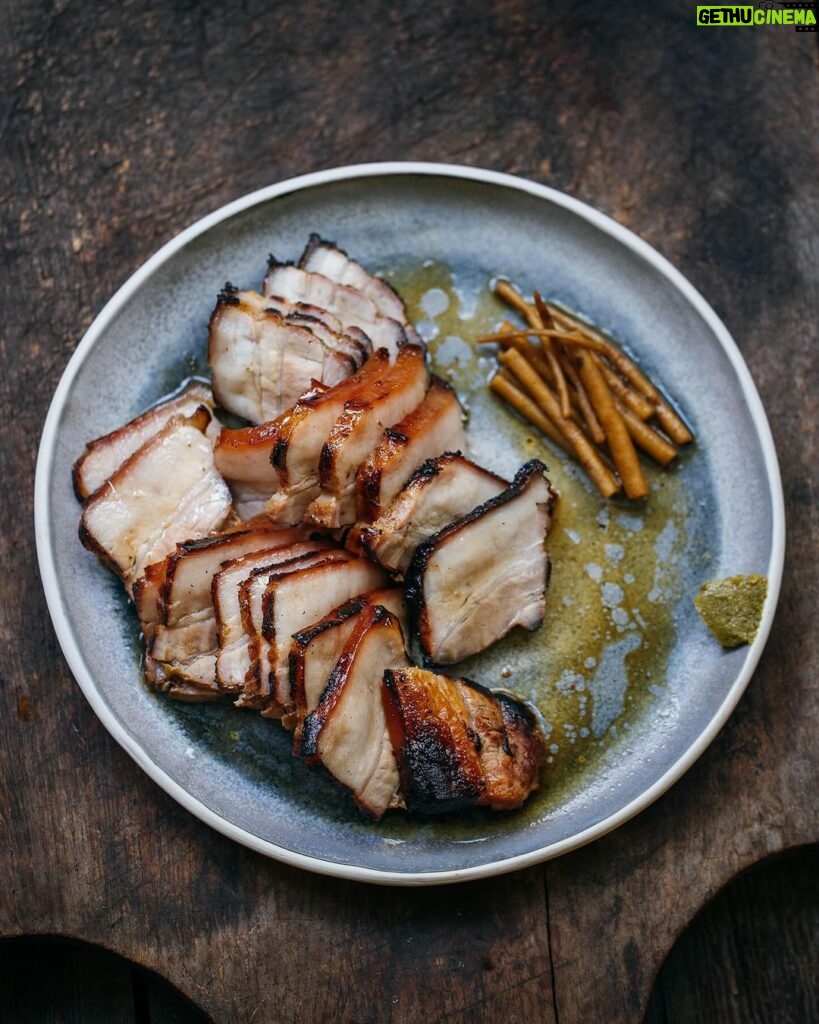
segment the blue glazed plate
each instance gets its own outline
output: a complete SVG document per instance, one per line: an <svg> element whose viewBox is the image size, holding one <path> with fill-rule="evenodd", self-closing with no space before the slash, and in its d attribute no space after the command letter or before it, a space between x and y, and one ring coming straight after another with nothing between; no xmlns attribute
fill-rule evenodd
<svg viewBox="0 0 819 1024"><path fill-rule="evenodd" d="M617 827L659 797L702 753L732 712L758 662L773 620L783 565L784 517L779 471L767 419L748 371L726 329L695 289L657 252L611 219L552 189L501 173L445 165L393 163L347 167L304 176L253 193L204 218L162 248L110 300L79 344L55 393L41 440L36 481L36 533L41 574L55 630L72 672L104 726L146 772L181 804L217 830L266 855L313 871L366 881L410 885L450 882L511 871L569 851ZM539 638L515 637L469 665L469 672L490 685L506 685L536 702L550 725L550 757L542 789L520 813L422 821L391 813L378 825L367 822L327 778L290 757L288 735L276 725L228 706L179 705L147 691L141 679L138 627L119 585L79 543L69 468L87 442L128 420L204 364L207 318L225 278L247 287L259 286L267 252L294 259L311 230L334 239L371 269L382 271L405 293L438 362L470 409L469 435L478 461L506 475L536 451L531 434L486 394L489 358L477 355L467 340L502 314L487 298L490 278L502 272L527 290L537 287L609 329L668 387L696 430L697 442L668 477L652 476L653 492L644 509L596 503L577 472L548 455L564 495L554 534L555 571L546 622ZM750 572L767 575L770 587L761 626L754 644L728 653L716 646L690 604L701 579ZM603 614L597 640L579 626ZM642 586L639 608L627 588Z"/></svg>

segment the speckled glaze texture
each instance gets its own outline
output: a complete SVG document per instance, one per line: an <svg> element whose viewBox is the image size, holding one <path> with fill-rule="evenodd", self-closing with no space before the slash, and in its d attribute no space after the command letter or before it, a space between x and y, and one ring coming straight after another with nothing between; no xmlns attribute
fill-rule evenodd
<svg viewBox="0 0 819 1024"><path fill-rule="evenodd" d="M51 613L71 668L106 726L146 770L184 805L214 826L258 850L314 870L378 881L421 883L492 874L559 853L608 830L659 795L705 747L736 702L764 645L777 597L782 554L781 491L767 424L744 365L712 312L657 255L611 222L558 194L502 176L456 169L388 165L310 177L279 195L262 194L154 258L110 303L75 355L52 405L38 465L38 550ZM86 441L119 426L193 372L205 372L206 327L216 294L227 278L243 287L259 287L269 251L281 259L297 258L311 230L335 240L364 264L400 283L426 262L449 269L465 307L480 302L493 275L502 272L525 290L538 288L612 331L671 391L695 429L698 443L674 472L685 536L676 557L665 566L674 629L662 679L586 769L550 793L548 771L543 794L521 813L424 822L393 814L377 825L367 822L329 780L290 756L290 737L278 725L229 706L181 706L148 692L142 683L137 622L117 582L79 543L70 468ZM757 572L772 579L761 635L753 646L725 653L700 624L690 601L703 578ZM452 379L471 413L469 434L476 458L509 478L527 456L520 428L487 401L483 362L468 380ZM535 698L548 720L550 695L560 681L559 666L539 660L538 649L517 637L470 673L489 686L504 686ZM622 697L622 668L588 679L599 717ZM544 630L573 615L568 606L550 611ZM426 300L432 318L444 305L436 294ZM558 515L560 529L577 527ZM611 514L629 514L625 504Z"/></svg>

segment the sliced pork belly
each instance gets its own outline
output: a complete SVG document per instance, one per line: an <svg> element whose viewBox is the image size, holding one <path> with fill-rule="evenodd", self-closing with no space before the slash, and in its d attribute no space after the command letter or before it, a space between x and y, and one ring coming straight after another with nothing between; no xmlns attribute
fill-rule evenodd
<svg viewBox="0 0 819 1024"><path fill-rule="evenodd" d="M319 235L312 233L299 263L301 269L321 274L339 284L356 288L371 300L380 314L393 319L403 324L407 322L406 310L403 302L395 291L387 282L369 273L361 264L349 257L347 253L332 243L321 239Z"/></svg>
<svg viewBox="0 0 819 1024"><path fill-rule="evenodd" d="M271 694L272 700L262 713L277 718L292 709L294 702L290 687L289 656L293 636L298 630L316 622L341 603L356 596L386 587L388 579L381 568L366 560L352 558L347 561L335 560L302 569L297 569L271 577L263 596L262 611L260 674L262 689Z"/></svg>
<svg viewBox="0 0 819 1024"><path fill-rule="evenodd" d="M362 463L356 477L355 486L358 520L372 522L383 514L415 471L427 460L444 452L460 450L467 446L463 425L464 416L455 392L439 378L433 378L425 398L407 417L385 431L381 441Z"/></svg>
<svg viewBox="0 0 819 1024"><path fill-rule="evenodd" d="M372 345L367 336L357 330L348 333L332 330L322 318L312 313L296 311L287 315L286 322L309 329L314 334L324 343L326 347L333 350L353 363L355 369L359 368L372 352ZM313 307L303 307L308 310Z"/></svg>
<svg viewBox="0 0 819 1024"><path fill-rule="evenodd" d="M364 332L371 341L373 350L383 347L387 349L392 359L407 340L407 335L402 323L392 318L381 315L373 302L358 289L337 283L319 273L309 272L293 265L280 263L271 257L263 288L264 294L275 302L303 303L327 310L340 321L345 332L355 327Z"/></svg>
<svg viewBox="0 0 819 1024"><path fill-rule="evenodd" d="M483 650L518 625L532 631L542 623L549 566L544 544L555 494L545 474L545 466L535 459L520 469L511 485L504 492L447 526L417 548L406 575L406 591L414 638L426 664L450 664Z"/></svg>
<svg viewBox="0 0 819 1024"><path fill-rule="evenodd" d="M291 303L300 302L325 309L337 318L344 325L374 322L379 314L373 302L355 288L340 284L319 273L312 273L291 264L280 262L271 257L268 262L268 270L263 283L263 294L276 300L280 297Z"/></svg>
<svg viewBox="0 0 819 1024"><path fill-rule="evenodd" d="M402 791L407 809L425 814L451 812L474 806L487 806L495 810L509 810L520 806L539 783L539 771L545 759L545 740L533 711L507 694L496 694L470 681L454 679L414 667L387 670L384 675L384 704L389 733L398 762Z"/></svg>
<svg viewBox="0 0 819 1024"><path fill-rule="evenodd" d="M340 784L349 789L359 807L378 820L388 808L402 805L399 789L399 772L386 724L382 695L382 678L385 669L400 669L407 664L402 634L397 619L383 607L372 604L363 611L332 672L317 707L306 717L303 728L301 753L310 763L321 763Z"/></svg>
<svg viewBox="0 0 819 1024"><path fill-rule="evenodd" d="M294 543L300 539L299 531L292 529L277 529L260 526L198 541L185 542L166 558L161 600L162 621L157 624L148 647L148 658L152 664L151 683L159 689L171 689L176 682L189 683L188 690L201 689L203 698L222 696L216 678L216 657L218 642L217 623L211 595L213 577L226 561L234 560L249 553Z"/></svg>
<svg viewBox="0 0 819 1024"><path fill-rule="evenodd" d="M174 417L194 415L200 406L205 407L212 416L214 405L212 392L208 384L192 379L171 395L159 402L124 426L86 445L86 450L75 463L73 469L74 488L79 500L84 500L100 487L130 456L148 440L155 435ZM213 440L218 434L220 424L213 418L206 428L206 434Z"/></svg>
<svg viewBox="0 0 819 1024"><path fill-rule="evenodd" d="M162 620L162 592L167 564L165 558L161 561L147 566L144 573L134 584L132 596L140 622L143 635L146 641L150 640L157 626Z"/></svg>
<svg viewBox="0 0 819 1024"><path fill-rule="evenodd" d="M290 302L280 296L265 296L249 290L241 291L228 284L219 296L229 302L244 304L258 316L268 312L276 313L288 323L310 329L326 346L353 361L358 368L372 352L372 342L360 329L351 327L347 332L339 319L326 309L300 301Z"/></svg>
<svg viewBox="0 0 819 1024"><path fill-rule="evenodd" d="M447 452L424 463L414 474L389 508L369 527L362 527L349 544L359 544L384 567L400 576L406 572L416 548L435 533L508 488L508 482L465 458L458 452Z"/></svg>
<svg viewBox="0 0 819 1024"><path fill-rule="evenodd" d="M80 527L80 539L85 546L94 551L119 573L129 593L147 566L160 561L182 541L201 538L217 532L232 511L231 495L226 483L214 466L211 441L204 433L210 420L207 410L201 409L192 417L174 419L133 454L84 504Z"/></svg>
<svg viewBox="0 0 819 1024"><path fill-rule="evenodd" d="M355 334L358 330L370 341L373 351L382 348L387 350L393 361L402 347L408 344L413 344L423 348L424 342L412 326L400 324L396 321L385 317L379 317L374 321L369 323L351 324L346 327L346 332Z"/></svg>
<svg viewBox="0 0 819 1024"><path fill-rule="evenodd" d="M360 371L334 387L325 390L314 389L302 397L292 410L281 417L278 426L278 433L271 457L272 464L278 475L279 491L273 495L265 508L265 513L275 522L287 525L300 523L308 505L320 493L319 476L319 459L322 448L335 422L343 413L347 403L357 401L359 393L367 390L388 371L389 359L386 350L379 350L370 357Z"/></svg>
<svg viewBox="0 0 819 1024"><path fill-rule="evenodd" d="M209 323L208 360L212 373L214 395L221 406L235 414L253 422L260 422L261 398L261 364L257 333L257 318L264 313L254 298L255 294L226 290L220 293Z"/></svg>
<svg viewBox="0 0 819 1024"><path fill-rule="evenodd" d="M343 332L343 327L340 320L327 310L321 307L301 302L291 302L280 296L268 296L255 292L245 292L241 294L254 296L252 301L259 304L259 309L271 309L283 316L294 315L309 317L318 320L326 325L332 332L339 334Z"/></svg>
<svg viewBox="0 0 819 1024"><path fill-rule="evenodd" d="M279 717L280 706L276 700L275 680L271 680L271 662L268 642L262 635L265 618L264 598L269 586L288 575L314 567L349 562L346 553L337 549L326 548L297 558L285 560L275 565L266 565L253 571L250 576L239 585L239 601L243 629L248 638L249 665L236 706L252 708L262 711L270 709L272 717Z"/></svg>
<svg viewBox="0 0 819 1024"><path fill-rule="evenodd" d="M223 429L218 437L214 451L215 465L230 486L238 514L246 520L263 513L267 502L278 487L278 475L271 463L272 452L278 438L279 422L274 420L256 426L234 429Z"/></svg>
<svg viewBox="0 0 819 1024"><path fill-rule="evenodd" d="M293 634L289 657L291 696L296 711L283 722L288 728L294 728L294 754L300 752L302 723L307 714L314 710L336 664L363 611L370 605L382 605L397 618L405 636L407 627L406 608L402 590L398 587L373 592L346 602L335 608L313 625Z"/></svg>
<svg viewBox="0 0 819 1024"><path fill-rule="evenodd" d="M470 714L473 732L479 738L478 752L486 783L486 791L481 803L495 810L509 810L519 807L538 786L540 771L546 759L546 744L544 734L532 708L508 694L500 692L495 693L470 680L459 680L462 695Z"/></svg>
<svg viewBox="0 0 819 1024"><path fill-rule="evenodd" d="M293 404L310 387L312 379L331 385L343 379L355 370L357 364L348 347L342 344L332 348L302 320L268 309L259 309L259 299L249 292L221 292L210 321L208 358L212 369L214 394L221 407L254 423L269 421ZM323 328L322 335L329 338L329 328Z"/></svg>
<svg viewBox="0 0 819 1024"><path fill-rule="evenodd" d="M367 353L367 357L380 347L385 348L389 353L392 347L402 347L406 342L407 338L405 330L397 331L392 327L392 322L389 322L388 326L386 343L376 344L370 336L357 326L351 325L344 330L344 336L358 345ZM376 338L380 332L376 331Z"/></svg>
<svg viewBox="0 0 819 1024"><path fill-rule="evenodd" d="M294 404L315 380L330 386L348 377L359 366L354 356L342 346L330 347L306 324L266 311L258 320L258 342L260 353L260 369L261 399L256 422L264 422L272 419Z"/></svg>
<svg viewBox="0 0 819 1024"><path fill-rule="evenodd" d="M398 423L421 403L428 387L429 375L423 350L415 346L407 346L400 351L394 364L369 387L358 392L353 401L349 401L327 437L319 456L319 482L322 490L305 512L305 521L330 529L352 524L355 520L355 479L359 468L380 439L385 428Z"/></svg>
<svg viewBox="0 0 819 1024"><path fill-rule="evenodd" d="M271 572L279 565L332 549L332 543L325 541L305 541L281 545L275 545L224 563L214 575L211 586L211 594L217 625L218 651L216 661L216 676L222 692L240 694L253 661L251 639L244 629L240 596L241 585L257 570Z"/></svg>
<svg viewBox="0 0 819 1024"><path fill-rule="evenodd" d="M392 746L397 756L401 791L408 810L424 813L444 813L477 805L486 793L486 783L471 725L471 719L460 689L455 680L413 667L395 670L385 665L383 696L387 724Z"/></svg>

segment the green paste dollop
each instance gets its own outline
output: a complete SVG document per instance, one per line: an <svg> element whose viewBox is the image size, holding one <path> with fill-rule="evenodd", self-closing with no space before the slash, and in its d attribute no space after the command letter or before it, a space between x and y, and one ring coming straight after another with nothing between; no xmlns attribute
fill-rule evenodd
<svg viewBox="0 0 819 1024"><path fill-rule="evenodd" d="M757 634L767 593L767 577L755 575L739 575L722 579L709 580L703 583L694 601L695 607L708 628L723 647L730 648L751 643Z"/></svg>

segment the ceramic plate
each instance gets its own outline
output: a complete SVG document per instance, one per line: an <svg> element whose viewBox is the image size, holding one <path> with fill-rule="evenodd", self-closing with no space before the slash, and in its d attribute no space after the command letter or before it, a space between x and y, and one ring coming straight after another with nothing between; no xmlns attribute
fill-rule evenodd
<svg viewBox="0 0 819 1024"><path fill-rule="evenodd" d="M493 875L558 855L602 835L647 806L693 764L726 720L751 676L770 629L781 577L784 537L781 484L769 427L749 373L725 327L690 284L654 250L607 217L552 189L499 173L439 165L400 163L350 167L304 176L254 193L201 220L157 252L111 299L77 348L58 387L43 431L36 480L36 530L41 573L55 629L71 670L106 728L151 777L185 807L218 830L262 853L308 869L344 877L399 884L427 884ZM474 458L506 476L532 455L545 458L563 495L550 543L554 568L545 624L538 634L511 637L467 665L469 675L536 701L548 724L550 746L543 787L521 812L419 821L397 813L370 824L326 777L290 757L288 735L277 725L227 706L177 704L148 692L141 681L139 629L118 583L77 540L78 511L69 470L87 441L121 425L193 372L205 372L206 325L217 292L227 278L244 287L259 287L268 253L296 259L311 230L331 239L398 285L429 344L439 373L450 378L470 411L469 434ZM596 500L581 475L556 457L485 390L492 356L469 341L505 314L490 296L489 281L500 274L579 311L615 335L668 390L694 428L697 440L669 473L651 473L652 495L640 505ZM727 653L714 642L697 617L691 601L702 579L753 572L768 576L770 593L755 644Z"/></svg>

